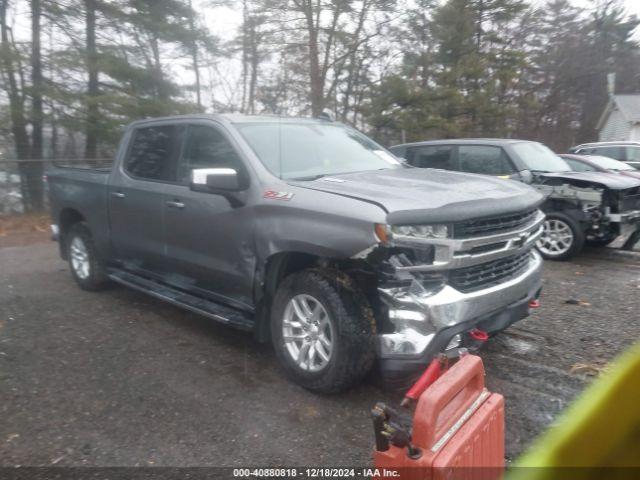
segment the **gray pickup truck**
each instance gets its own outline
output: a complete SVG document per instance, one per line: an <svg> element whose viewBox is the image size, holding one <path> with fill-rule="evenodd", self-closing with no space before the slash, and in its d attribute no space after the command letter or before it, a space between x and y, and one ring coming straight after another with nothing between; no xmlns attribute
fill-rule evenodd
<svg viewBox="0 0 640 480"><path fill-rule="evenodd" d="M530 302L538 297L541 286L541 258L533 248L543 228L544 215L538 209L543 197L527 185L475 175L409 167L364 135L344 125L324 120L226 115L197 115L137 121L126 128L111 170L59 168L48 173L54 232L63 258L68 259L72 275L81 288L96 291L112 280L221 322L253 332L260 341L272 340L279 361L294 380L313 391L330 392L342 391L363 377L378 359L379 372L390 387L406 385L438 353L470 343L470 331L494 333L529 315Z"/></svg>

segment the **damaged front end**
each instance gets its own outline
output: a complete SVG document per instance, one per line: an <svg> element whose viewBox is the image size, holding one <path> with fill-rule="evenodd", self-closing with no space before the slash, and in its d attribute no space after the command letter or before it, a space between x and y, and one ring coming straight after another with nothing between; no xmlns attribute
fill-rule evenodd
<svg viewBox="0 0 640 480"><path fill-rule="evenodd" d="M624 237L624 248L633 246L636 242L640 226L640 185L629 179L624 178L620 179L614 184L609 184L570 178L555 174L551 175L547 174L539 178L536 188L548 198L544 208L548 211L561 211L570 215L583 226L586 239L596 244L606 244L620 236Z"/></svg>
<svg viewBox="0 0 640 480"><path fill-rule="evenodd" d="M478 329L496 333L528 315L528 303L539 295L541 284L541 258L533 248L543 230L544 214L537 209L512 214L444 225L379 225L377 230L381 245L368 253L366 260L376 271L378 280L377 289L380 302L378 339L377 346L382 375L387 384L402 387L438 353L464 345L471 330Z"/></svg>

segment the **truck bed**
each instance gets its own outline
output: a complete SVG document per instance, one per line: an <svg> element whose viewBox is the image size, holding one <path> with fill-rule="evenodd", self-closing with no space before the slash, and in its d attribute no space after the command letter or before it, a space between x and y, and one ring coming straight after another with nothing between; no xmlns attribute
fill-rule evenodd
<svg viewBox="0 0 640 480"><path fill-rule="evenodd" d="M93 168L61 167L55 166L47 171L47 179L50 204L53 218L60 219L64 217L60 215L63 209L72 209L81 213L89 225L97 242L108 242L108 183L110 176L111 168Z"/></svg>

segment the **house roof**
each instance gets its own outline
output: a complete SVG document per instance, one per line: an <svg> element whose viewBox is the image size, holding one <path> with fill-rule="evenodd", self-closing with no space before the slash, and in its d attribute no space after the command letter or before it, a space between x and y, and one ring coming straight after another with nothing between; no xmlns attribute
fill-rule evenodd
<svg viewBox="0 0 640 480"><path fill-rule="evenodd" d="M633 123L640 123L640 94L621 94L619 95L613 95L599 120L596 128L601 129L612 111L617 108L628 122Z"/></svg>
<svg viewBox="0 0 640 480"><path fill-rule="evenodd" d="M626 95L614 95L613 98L616 105L627 120L631 122L640 122L640 94L630 94Z"/></svg>

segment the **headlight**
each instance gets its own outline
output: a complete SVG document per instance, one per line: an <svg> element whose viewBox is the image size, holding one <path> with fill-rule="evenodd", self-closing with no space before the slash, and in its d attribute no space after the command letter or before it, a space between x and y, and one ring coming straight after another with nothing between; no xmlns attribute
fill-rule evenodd
<svg viewBox="0 0 640 480"><path fill-rule="evenodd" d="M423 238L425 239L434 238L440 239L448 237L448 229L447 225L392 225L390 228L391 234L406 237Z"/></svg>

